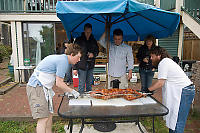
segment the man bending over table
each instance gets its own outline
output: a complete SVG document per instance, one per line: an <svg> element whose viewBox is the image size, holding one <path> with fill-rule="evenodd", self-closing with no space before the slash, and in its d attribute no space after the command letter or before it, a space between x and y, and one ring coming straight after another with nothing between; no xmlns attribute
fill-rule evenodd
<svg viewBox="0 0 200 133"><path fill-rule="evenodd" d="M171 59L169 55L165 49L158 46L155 47L155 48L151 50L150 54L151 56L152 64L156 67L158 67L158 78L157 82L150 87L148 88L150 92L151 91L161 88L162 88L162 101L165 106L169 109L169 113L165 116L164 117L165 122L166 120L166 125L169 129L169 133L183 133L187 118L190 108L191 105L195 95L195 87L188 77L186 75L180 66L175 62Z"/></svg>
<svg viewBox="0 0 200 133"><path fill-rule="evenodd" d="M65 54L59 55L50 55L44 58L38 65L34 71L28 82L26 89L30 107L32 113L33 119L37 119L37 123L36 132L39 133L52 133L52 129L51 131L52 126L53 104L53 100L52 102L53 97L55 94L52 88L53 88L54 84L60 89L62 89L65 93L66 94L70 94L74 96L74 98L78 98L79 94L79 93L65 84L64 79L66 72L68 72L71 65L75 64L79 61L80 61L81 54L81 50L80 46L73 44L69 44L66 50Z"/></svg>

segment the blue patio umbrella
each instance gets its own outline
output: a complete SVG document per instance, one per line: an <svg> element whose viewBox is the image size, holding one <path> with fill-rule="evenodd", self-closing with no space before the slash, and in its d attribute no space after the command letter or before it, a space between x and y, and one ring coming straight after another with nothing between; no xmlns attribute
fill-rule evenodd
<svg viewBox="0 0 200 133"><path fill-rule="evenodd" d="M93 33L94 37L98 40L105 31L106 35L106 40L107 48L109 50L110 38L113 39L112 34L115 28L121 28L123 31L123 41L132 41L143 40L147 35L151 34L157 38L163 38L172 35L178 26L180 18L180 15L177 13L166 11L147 4L140 3L134 0L99 0L97 1L58 1L56 7L57 16L61 21L67 33L68 38L75 38L81 35L83 28L86 23L91 23L93 28ZM107 49L107 61L109 60L109 53Z"/></svg>
<svg viewBox="0 0 200 133"><path fill-rule="evenodd" d="M132 41L143 40L147 35L151 34L157 38L163 38L172 35L178 26L180 18L180 15L177 13L166 11L147 4L140 3L134 0L105 0L99 1L58 1L56 8L57 16L61 21L67 33L68 39L72 36L75 37L80 36L83 31L83 27L85 23L91 23L93 27L93 33L94 37L98 40L103 33L106 32L106 36L108 41L112 38L112 34L113 30L117 28L121 28L124 33L123 37L124 41Z"/></svg>

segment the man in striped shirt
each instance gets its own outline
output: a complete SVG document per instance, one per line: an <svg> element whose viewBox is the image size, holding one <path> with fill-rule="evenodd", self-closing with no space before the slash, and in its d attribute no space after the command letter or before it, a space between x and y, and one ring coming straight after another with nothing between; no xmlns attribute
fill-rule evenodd
<svg viewBox="0 0 200 133"><path fill-rule="evenodd" d="M117 79L121 82L119 86L119 88L124 89L128 88L128 79L129 81L132 77L132 72L134 60L133 58L132 47L124 43L123 42L123 31L120 29L115 29L113 32L113 38L114 42L112 43L110 43L109 52L109 57L108 76L108 84L109 82L108 89L110 89L111 88L110 83L112 80ZM105 38L105 34L103 34L99 42L105 49L106 47ZM128 64L128 77L126 74L126 67Z"/></svg>

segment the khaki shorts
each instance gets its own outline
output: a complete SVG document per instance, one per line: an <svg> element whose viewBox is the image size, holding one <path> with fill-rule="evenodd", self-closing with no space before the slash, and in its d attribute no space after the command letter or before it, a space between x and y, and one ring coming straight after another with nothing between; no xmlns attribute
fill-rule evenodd
<svg viewBox="0 0 200 133"><path fill-rule="evenodd" d="M45 98L44 92L42 86L41 87L39 86L34 87L30 86L27 85L26 90L27 94L30 107L32 113L33 119L44 118L45 118L49 117L50 113L48 109L48 103Z"/></svg>

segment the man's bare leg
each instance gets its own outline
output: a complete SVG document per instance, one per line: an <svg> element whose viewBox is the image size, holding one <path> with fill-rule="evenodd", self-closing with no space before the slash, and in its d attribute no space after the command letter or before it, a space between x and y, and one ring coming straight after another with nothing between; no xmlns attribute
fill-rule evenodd
<svg viewBox="0 0 200 133"><path fill-rule="evenodd" d="M46 133L47 122L49 117L45 118L39 118L37 122L36 132L39 133Z"/></svg>
<svg viewBox="0 0 200 133"><path fill-rule="evenodd" d="M52 118L53 114L51 112L50 115L49 115L46 127L46 133L52 133Z"/></svg>

